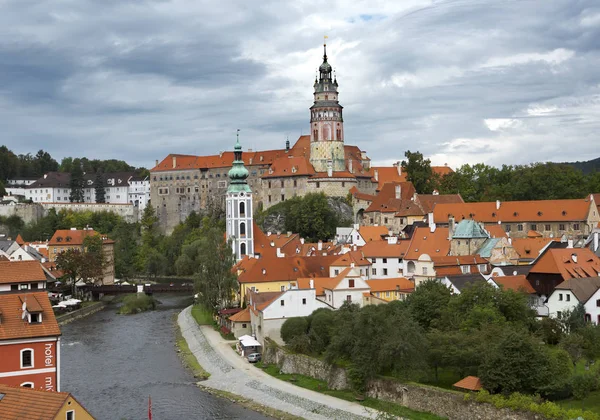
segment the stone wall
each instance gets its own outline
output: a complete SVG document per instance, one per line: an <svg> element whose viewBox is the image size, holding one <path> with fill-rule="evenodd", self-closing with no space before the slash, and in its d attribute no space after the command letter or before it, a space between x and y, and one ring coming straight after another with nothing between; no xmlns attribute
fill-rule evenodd
<svg viewBox="0 0 600 420"><path fill-rule="evenodd" d="M37 222L40 218L44 216L44 211L43 207L39 204L16 204L14 205L0 205L0 216L9 217L15 215L19 216L26 224Z"/></svg>
<svg viewBox="0 0 600 420"><path fill-rule="evenodd" d="M99 212L111 212L123 217L124 220L129 223L134 223L138 221L139 211L138 213L138 208L131 204L92 203L45 203L40 205L43 209L43 215L46 216L52 208L58 212L62 210L77 212L83 212L87 211L96 213Z"/></svg>
<svg viewBox="0 0 600 420"><path fill-rule="evenodd" d="M373 398L396 403L414 410L434 413L439 416L446 417L450 420L544 420L543 416L532 413L518 412L507 409L498 409L490 404L478 403L473 401L465 402L463 392L446 390L422 385L407 383L401 383L392 378L378 378L368 381L366 395ZM311 377L327 382L329 389L339 390L350 388L346 370L342 368L330 365L321 360L304 355L289 353L277 346L267 343L263 353L263 359L265 363L277 365L284 374L297 374Z"/></svg>

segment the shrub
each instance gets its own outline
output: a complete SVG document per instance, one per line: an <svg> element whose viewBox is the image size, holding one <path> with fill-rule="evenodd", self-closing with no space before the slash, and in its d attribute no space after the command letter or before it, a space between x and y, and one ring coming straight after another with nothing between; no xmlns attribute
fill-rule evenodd
<svg viewBox="0 0 600 420"><path fill-rule="evenodd" d="M586 398L590 393L598 388L598 378L592 373L587 372L582 374L574 375L572 379L572 390L574 398L578 400L582 400Z"/></svg>
<svg viewBox="0 0 600 420"><path fill-rule="evenodd" d="M308 323L306 317L294 317L286 320L283 324L281 328L281 338L287 345L291 344L292 340L297 336L306 335L308 327Z"/></svg>
<svg viewBox="0 0 600 420"><path fill-rule="evenodd" d="M151 296L143 294L133 294L125 296L123 303L119 311L120 314L133 314L155 309L157 305L157 301Z"/></svg>

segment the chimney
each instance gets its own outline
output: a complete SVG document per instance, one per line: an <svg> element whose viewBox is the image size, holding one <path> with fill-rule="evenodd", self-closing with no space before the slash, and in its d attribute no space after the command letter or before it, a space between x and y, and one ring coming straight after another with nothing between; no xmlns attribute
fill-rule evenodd
<svg viewBox="0 0 600 420"><path fill-rule="evenodd" d="M305 239L304 238L300 238L300 242L303 246L305 242Z"/></svg>
<svg viewBox="0 0 600 420"><path fill-rule="evenodd" d="M155 166L158 166L159 165L159 161L157 158L155 161Z"/></svg>
<svg viewBox="0 0 600 420"><path fill-rule="evenodd" d="M455 228L455 221L454 216L449 216L448 222L449 230L449 239L451 239Z"/></svg>
<svg viewBox="0 0 600 420"><path fill-rule="evenodd" d="M496 209L499 210L501 205L501 204L500 200L496 200Z"/></svg>
<svg viewBox="0 0 600 420"><path fill-rule="evenodd" d="M577 263L578 259L577 255L578 254L575 253L571 254L571 258L574 263Z"/></svg>
<svg viewBox="0 0 600 420"><path fill-rule="evenodd" d="M570 249L574 248L574 244L573 239L568 239L568 244L567 248ZM574 262L577 262L575 258ZM575 255L574 253L573 255Z"/></svg>
<svg viewBox="0 0 600 420"><path fill-rule="evenodd" d="M323 246L323 242L320 240L319 240L317 245L317 249L320 251L321 251Z"/></svg>
<svg viewBox="0 0 600 420"><path fill-rule="evenodd" d="M176 168L177 164L177 160L176 156L173 156L172 159L172 167L175 168Z"/></svg>
<svg viewBox="0 0 600 420"><path fill-rule="evenodd" d="M314 280L312 279L309 280L309 285L310 289L314 289L315 288L314 285Z"/></svg>
<svg viewBox="0 0 600 420"><path fill-rule="evenodd" d="M376 168L374 171L374 177L375 181L378 181L378 171Z"/></svg>
<svg viewBox="0 0 600 420"><path fill-rule="evenodd" d="M287 235L285 235L289 238L292 234L292 232L291 231L287 231Z"/></svg>
<svg viewBox="0 0 600 420"><path fill-rule="evenodd" d="M359 230L360 225L358 224L353 224L354 231L355 230Z"/></svg>
<svg viewBox="0 0 600 420"><path fill-rule="evenodd" d="M432 193L432 195L439 195L439 191L436 189L434 189Z"/></svg>
<svg viewBox="0 0 600 420"><path fill-rule="evenodd" d="M289 140L286 140L286 150L285 148L286 153L289 152L290 148L290 144Z"/></svg>
<svg viewBox="0 0 600 420"><path fill-rule="evenodd" d="M397 170L399 176L401 176L402 173L400 161L395 161L397 162L393 163L393 168L394 166Z"/></svg>
<svg viewBox="0 0 600 420"><path fill-rule="evenodd" d="M395 188L395 198L397 199L401 199L401 187L400 185L396 185Z"/></svg>
<svg viewBox="0 0 600 420"><path fill-rule="evenodd" d="M397 244L398 240L399 239L395 236L388 236L387 240L388 242L388 244L392 245Z"/></svg>
<svg viewBox="0 0 600 420"><path fill-rule="evenodd" d="M352 261L350 267L353 268L355 268L355 263L353 262Z"/></svg>
<svg viewBox="0 0 600 420"><path fill-rule="evenodd" d="M271 236L272 233L269 231L267 232L267 236Z"/></svg>
<svg viewBox="0 0 600 420"><path fill-rule="evenodd" d="M431 223L430 225L429 223L430 233L434 233L436 229L436 225L435 223Z"/></svg>
<svg viewBox="0 0 600 420"><path fill-rule="evenodd" d="M353 163L352 159L349 159L348 166L349 172L352 173L353 173Z"/></svg>
<svg viewBox="0 0 600 420"><path fill-rule="evenodd" d="M332 160L328 160L327 163L327 175L328 177L332 177L333 173L333 162Z"/></svg>
<svg viewBox="0 0 600 420"><path fill-rule="evenodd" d="M353 249L351 250L356 251L357 251L357 245L353 245L352 247Z"/></svg>
<svg viewBox="0 0 600 420"><path fill-rule="evenodd" d="M44 174L43 178L46 179L47 178L47 174Z"/></svg>
<svg viewBox="0 0 600 420"><path fill-rule="evenodd" d="M271 241L270 244L271 247L274 247L275 246L275 242L273 241Z"/></svg>

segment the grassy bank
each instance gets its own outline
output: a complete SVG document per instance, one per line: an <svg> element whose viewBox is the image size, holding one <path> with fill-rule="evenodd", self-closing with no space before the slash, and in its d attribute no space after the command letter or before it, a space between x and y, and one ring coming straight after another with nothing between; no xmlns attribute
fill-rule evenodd
<svg viewBox="0 0 600 420"><path fill-rule="evenodd" d="M275 419L284 420L302 420L302 417L296 416L283 411L279 410L257 403L252 400L244 398L226 391L218 390L198 384L198 386L207 392L225 399L240 405L246 408L266 415Z"/></svg>
<svg viewBox="0 0 600 420"><path fill-rule="evenodd" d="M150 310L154 310L157 305L157 301L151 296L150 296L141 293L137 294L130 294L125 296L123 300L123 305L119 309L119 314L134 314L144 312Z"/></svg>
<svg viewBox="0 0 600 420"><path fill-rule="evenodd" d="M174 315L175 328L176 340L176 344L180 352L180 356L184 365L191 370L195 378L202 380L208 379L210 375L200 364L189 348L187 342L184 338L182 334L181 330L177 322L177 315Z"/></svg>
<svg viewBox="0 0 600 420"><path fill-rule="evenodd" d="M412 420L442 420L443 418L433 414L429 413L415 411L401 405L372 398L367 397L361 401L357 401L355 393L349 390L331 390L327 388L326 382L314 378L301 375L291 374L282 374L276 365L265 365L258 363L257 365L270 375L279 379L310 390L360 404L366 407L372 408L392 415L408 418Z"/></svg>
<svg viewBox="0 0 600 420"><path fill-rule="evenodd" d="M197 304L192 307L192 312L191 310L192 315L196 321L200 325L214 325L214 320L211 312L202 306Z"/></svg>

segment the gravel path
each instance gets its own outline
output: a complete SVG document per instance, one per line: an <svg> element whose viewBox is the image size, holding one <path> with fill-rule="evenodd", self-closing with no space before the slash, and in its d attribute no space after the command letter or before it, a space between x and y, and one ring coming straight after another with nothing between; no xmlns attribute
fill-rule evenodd
<svg viewBox="0 0 600 420"><path fill-rule="evenodd" d="M219 333L209 326L198 326L191 314L191 306L181 312L178 317L179 325L191 351L205 370L211 374L209 379L200 383L204 387L226 391L253 400L258 403L308 419L320 420L325 419L354 420L377 417L377 411L370 409L359 404L343 400L296 386L280 380L269 375L249 363L241 357L230 347L231 343L223 340Z"/></svg>

